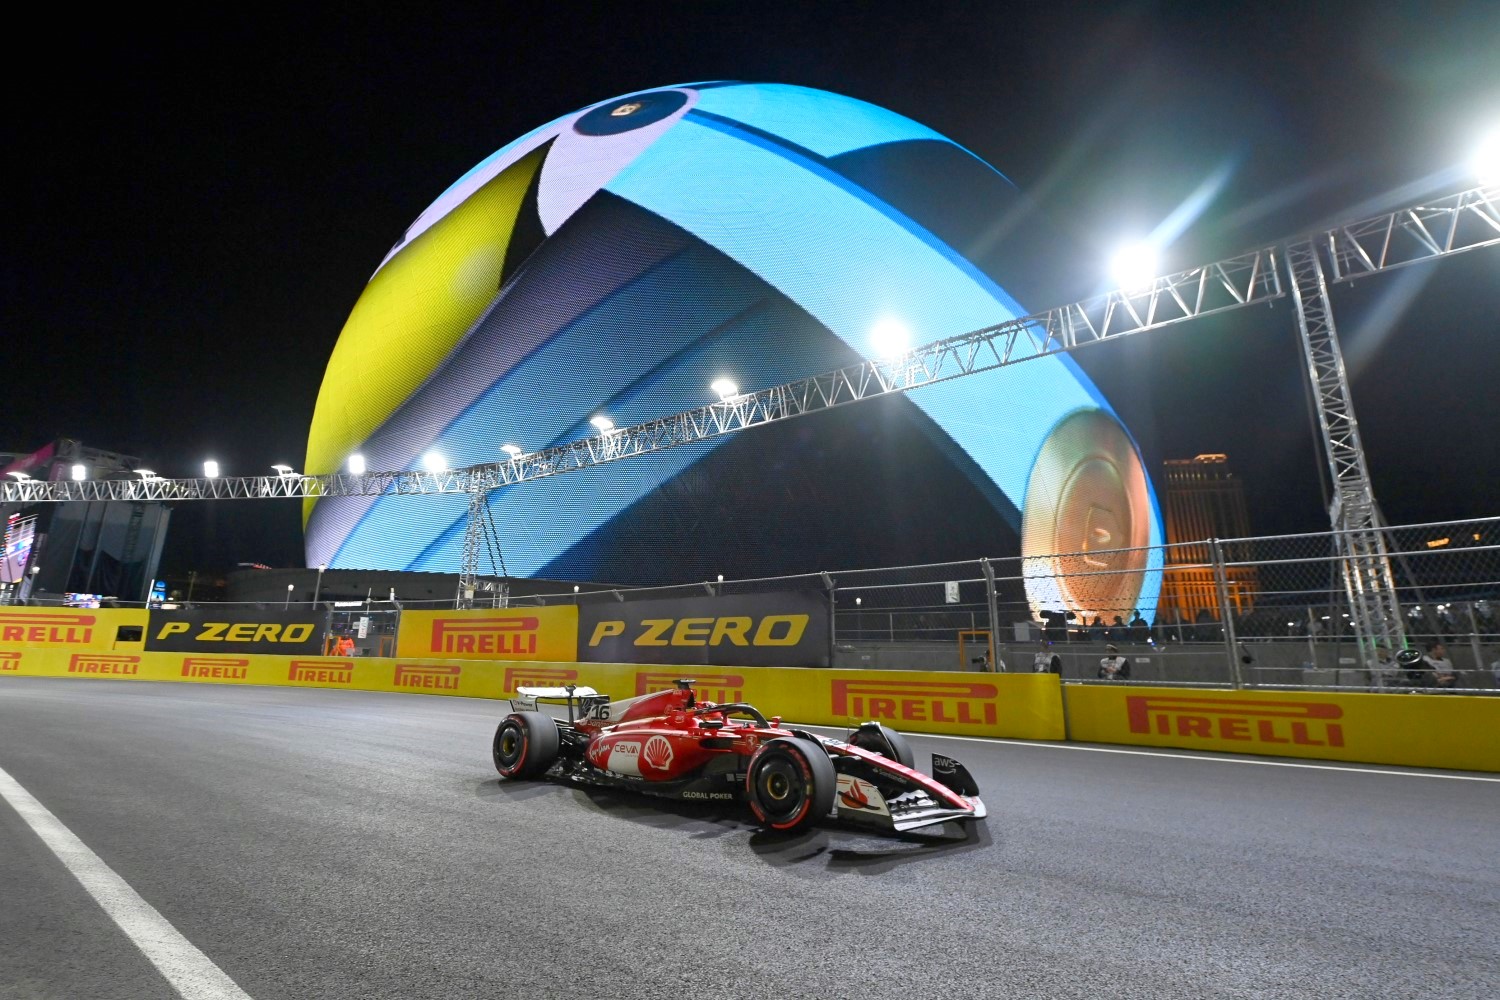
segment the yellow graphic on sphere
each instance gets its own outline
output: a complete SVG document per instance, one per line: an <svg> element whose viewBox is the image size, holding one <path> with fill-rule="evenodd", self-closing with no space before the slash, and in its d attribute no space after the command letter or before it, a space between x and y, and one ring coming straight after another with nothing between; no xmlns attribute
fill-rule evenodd
<svg viewBox="0 0 1500 1000"><path fill-rule="evenodd" d="M310 476L334 472L392 415L393 411L433 374L495 297L522 200L545 155L545 147L530 154L496 176L460 206L415 239L373 277L352 310L328 363L313 416L305 468ZM304 525L316 502L316 497L304 501Z"/></svg>

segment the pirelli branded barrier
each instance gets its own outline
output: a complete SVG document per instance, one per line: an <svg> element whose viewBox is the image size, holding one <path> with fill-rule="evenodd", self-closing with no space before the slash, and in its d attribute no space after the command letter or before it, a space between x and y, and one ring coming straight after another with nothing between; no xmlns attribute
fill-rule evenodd
<svg viewBox="0 0 1500 1000"><path fill-rule="evenodd" d="M150 610L144 648L149 651L170 651L224 653L288 653L317 654L322 652L326 615L315 613L270 610L251 610L229 611L206 609L188 610Z"/></svg>
<svg viewBox="0 0 1500 1000"><path fill-rule="evenodd" d="M567 606L457 611L403 611L397 641L397 657L416 657L502 661L574 661L577 657L578 607Z"/></svg>
<svg viewBox="0 0 1500 1000"><path fill-rule="evenodd" d="M815 667L829 665L829 624L827 596L817 591L789 591L776 593L697 597L588 604L580 609L577 659L585 662L737 666Z"/></svg>
<svg viewBox="0 0 1500 1000"><path fill-rule="evenodd" d="M1067 684L1063 689L1070 740L1440 768L1500 771L1500 699L1447 695L1214 690Z"/></svg>
<svg viewBox="0 0 1500 1000"><path fill-rule="evenodd" d="M140 650L148 612L143 609L89 609L17 606L0 608L0 649L33 648L76 649L112 649L118 647Z"/></svg>
<svg viewBox="0 0 1500 1000"><path fill-rule="evenodd" d="M581 683L620 699L669 687L684 670L625 664L542 663L392 658L353 658L148 652L127 653L40 648L0 651L0 677L17 675L316 687L498 698L513 696L517 687ZM748 701L793 722L839 726L876 719L910 731L1035 739L1064 738L1057 677L1031 674L965 675L901 671L791 670L776 668L739 668L686 672L696 678L701 698L719 702Z"/></svg>

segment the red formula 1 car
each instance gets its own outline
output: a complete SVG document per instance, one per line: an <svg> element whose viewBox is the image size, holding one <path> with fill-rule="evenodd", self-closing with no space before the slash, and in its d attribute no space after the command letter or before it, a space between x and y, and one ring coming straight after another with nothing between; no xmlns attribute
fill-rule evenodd
<svg viewBox="0 0 1500 1000"><path fill-rule="evenodd" d="M687 800L747 801L758 822L770 830L793 832L835 814L841 820L895 833L946 822L980 820L987 815L976 784L961 763L934 752L932 776L916 770L912 751L900 734L874 721L863 724L845 742L782 726L779 717L769 719L748 703L718 704L696 700L692 680L681 680L671 689L615 702L587 687L521 688L493 738L493 760L503 779L551 778ZM537 710L545 702L557 715Z"/></svg>

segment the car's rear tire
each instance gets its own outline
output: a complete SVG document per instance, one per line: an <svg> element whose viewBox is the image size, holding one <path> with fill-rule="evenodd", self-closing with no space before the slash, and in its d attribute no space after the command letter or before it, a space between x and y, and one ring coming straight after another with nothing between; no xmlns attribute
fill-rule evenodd
<svg viewBox="0 0 1500 1000"><path fill-rule="evenodd" d="M772 740L762 745L751 758L746 774L746 797L757 820L767 829L788 833L798 831L830 814L837 788L837 776L826 752L817 744L801 738L787 737Z"/></svg>
<svg viewBox="0 0 1500 1000"><path fill-rule="evenodd" d="M557 759L560 747L560 739L556 723L546 714L538 712L516 712L506 717L496 730L493 746L493 758L497 770L504 778L521 779L534 777L545 772Z"/></svg>
<svg viewBox="0 0 1500 1000"><path fill-rule="evenodd" d="M849 741L851 745L882 755L909 768L915 769L915 756L909 744L899 732L882 724L876 723L859 728Z"/></svg>

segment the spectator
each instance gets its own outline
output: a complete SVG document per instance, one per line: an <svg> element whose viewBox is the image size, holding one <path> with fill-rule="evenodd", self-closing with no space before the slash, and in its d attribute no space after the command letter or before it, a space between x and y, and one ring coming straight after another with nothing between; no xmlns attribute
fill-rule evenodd
<svg viewBox="0 0 1500 1000"><path fill-rule="evenodd" d="M1115 642L1121 642L1127 640L1129 633L1126 624L1120 615L1115 615L1109 628L1106 633L1107 638Z"/></svg>
<svg viewBox="0 0 1500 1000"><path fill-rule="evenodd" d="M1194 619L1194 627L1191 633L1195 641L1204 642L1214 640L1213 630L1214 620L1207 608L1200 608Z"/></svg>
<svg viewBox="0 0 1500 1000"><path fill-rule="evenodd" d="M1457 674L1452 662L1446 658L1446 648L1442 640L1433 640L1426 645L1426 653L1423 658L1426 668L1432 672L1432 683L1439 688L1450 689L1457 686Z"/></svg>
<svg viewBox="0 0 1500 1000"><path fill-rule="evenodd" d="M1500 658L1498 658L1489 665L1493 676L1493 683L1496 688L1500 688Z"/></svg>
<svg viewBox="0 0 1500 1000"><path fill-rule="evenodd" d="M1115 645L1111 644L1107 647L1107 655L1101 659L1098 676L1102 679L1117 680L1128 680L1130 676L1130 665L1128 659L1120 655L1118 649Z"/></svg>
<svg viewBox="0 0 1500 1000"><path fill-rule="evenodd" d="M1035 652L1033 660L1033 673L1046 673L1061 674L1062 662L1059 655L1052 651L1049 643L1045 643ZM1500 669L1500 661L1497 661L1497 669Z"/></svg>
<svg viewBox="0 0 1500 1000"><path fill-rule="evenodd" d="M1088 628L1088 639L1092 641L1098 641L1106 638L1106 629L1102 616L1096 616L1090 624Z"/></svg>
<svg viewBox="0 0 1500 1000"><path fill-rule="evenodd" d="M1143 644L1147 642L1150 635L1149 625L1141 615L1139 609L1133 609L1133 617L1129 624L1129 638L1132 643Z"/></svg>
<svg viewBox="0 0 1500 1000"><path fill-rule="evenodd" d="M973 658L972 662L979 664L979 669L984 672L1008 672L1003 656L998 656L992 663L991 652L987 647L981 656Z"/></svg>

